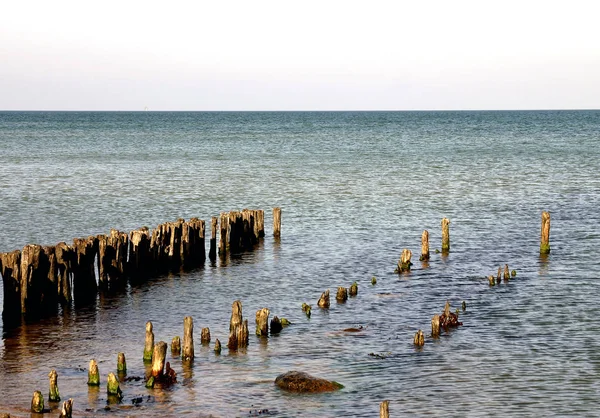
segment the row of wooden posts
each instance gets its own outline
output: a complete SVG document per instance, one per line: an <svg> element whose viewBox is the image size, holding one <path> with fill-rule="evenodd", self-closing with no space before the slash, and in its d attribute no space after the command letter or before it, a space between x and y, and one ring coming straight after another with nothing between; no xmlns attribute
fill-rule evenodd
<svg viewBox="0 0 600 418"><path fill-rule="evenodd" d="M117 288L124 286L128 281L140 282L165 273L202 266L206 261L205 238L205 221L195 218L186 221L182 219L161 224L151 231L147 226L127 233L112 229L108 235L100 235L74 239L72 246L62 242L52 246L29 244L22 249L7 253L0 253L0 272L3 280L4 298L3 319L18 317L22 314L33 314L56 309L59 303L85 303L96 298L98 289ZM217 230L219 232L218 254L223 260L229 253L233 254L252 249L259 240L264 237L264 210L245 210L226 212L211 219L211 233L209 249L209 258L213 263L217 257ZM273 235L279 239L281 232L281 208L273 208Z"/></svg>

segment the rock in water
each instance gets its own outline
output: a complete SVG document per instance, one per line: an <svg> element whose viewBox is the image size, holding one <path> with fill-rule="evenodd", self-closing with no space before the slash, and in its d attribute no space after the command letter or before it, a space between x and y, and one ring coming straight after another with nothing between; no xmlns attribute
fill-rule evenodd
<svg viewBox="0 0 600 418"><path fill-rule="evenodd" d="M280 388L287 391L301 393L316 393L336 391L344 387L342 385L336 382L314 377L304 372L290 371L278 376L275 380L275 384Z"/></svg>

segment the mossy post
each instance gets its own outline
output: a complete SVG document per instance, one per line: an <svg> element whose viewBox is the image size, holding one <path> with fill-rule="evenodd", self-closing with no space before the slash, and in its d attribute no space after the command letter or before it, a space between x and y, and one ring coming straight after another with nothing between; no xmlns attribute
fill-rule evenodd
<svg viewBox="0 0 600 418"><path fill-rule="evenodd" d="M270 310L267 308L262 308L256 312L256 336L268 336L268 330Z"/></svg>
<svg viewBox="0 0 600 418"><path fill-rule="evenodd" d="M61 412L59 416L59 418L72 418L73 400L71 398L66 401L64 401L62 407Z"/></svg>
<svg viewBox="0 0 600 418"><path fill-rule="evenodd" d="M357 282L353 282L350 287L349 290L349 295L350 297L354 297L357 295L358 291L358 284Z"/></svg>
<svg viewBox="0 0 600 418"><path fill-rule="evenodd" d="M502 277L502 267L499 266L498 269L496 279L496 283L499 284L501 283Z"/></svg>
<svg viewBox="0 0 600 418"><path fill-rule="evenodd" d="M125 355L123 352L119 352L121 353L118 353L117 366L117 372L120 373L126 373L127 369Z"/></svg>
<svg viewBox="0 0 600 418"><path fill-rule="evenodd" d="M190 361L194 359L194 354L193 331L193 319L190 315L184 318L184 325L183 348L182 359L185 361Z"/></svg>
<svg viewBox="0 0 600 418"><path fill-rule="evenodd" d="M495 279L493 275L489 275L488 279L489 283L490 286L494 286L495 284Z"/></svg>
<svg viewBox="0 0 600 418"><path fill-rule="evenodd" d="M422 330L418 330L415 335L413 341L415 346L420 347L422 347L424 344L424 334Z"/></svg>
<svg viewBox="0 0 600 418"><path fill-rule="evenodd" d="M271 320L270 325L270 332L271 334L275 334L280 333L283 327L281 320L276 316Z"/></svg>
<svg viewBox="0 0 600 418"><path fill-rule="evenodd" d="M432 319L431 323L432 327L432 337L438 337L440 333L440 317L437 313Z"/></svg>
<svg viewBox="0 0 600 418"><path fill-rule="evenodd" d="M318 306L321 308L328 309L330 306L330 294L329 289L322 293L322 294L318 301Z"/></svg>
<svg viewBox="0 0 600 418"><path fill-rule="evenodd" d="M280 207L277 207L273 208L273 234L275 238L280 238L281 234L281 209Z"/></svg>
<svg viewBox="0 0 600 418"><path fill-rule="evenodd" d="M449 228L450 220L446 218L443 218L441 222L442 230L442 253L448 253L450 250L450 243Z"/></svg>
<svg viewBox="0 0 600 418"><path fill-rule="evenodd" d="M343 303L347 301L348 297L348 292L347 288L343 287L338 287L336 295L336 301L339 303Z"/></svg>
<svg viewBox="0 0 600 418"><path fill-rule="evenodd" d="M216 248L217 242L216 242L218 223L218 218L216 217L212 217L211 220L211 235L209 251L209 258L212 262L216 260Z"/></svg>
<svg viewBox="0 0 600 418"><path fill-rule="evenodd" d="M147 363L152 362L152 356L154 344L153 326L151 321L146 322L145 341L143 356L143 361Z"/></svg>
<svg viewBox="0 0 600 418"><path fill-rule="evenodd" d="M107 394L110 396L115 396L119 398L120 400L122 397L122 392L120 388L118 379L117 378L114 373L110 372L108 376L107 381Z"/></svg>
<svg viewBox="0 0 600 418"><path fill-rule="evenodd" d="M419 260L422 261L427 261L430 259L429 242L429 235L427 230L424 230L422 234L421 241L421 254Z"/></svg>
<svg viewBox="0 0 600 418"><path fill-rule="evenodd" d="M403 249L402 254L401 252L401 257L397 265L397 271L398 273L410 271L410 267L412 264L411 260L412 254L412 252L408 249Z"/></svg>
<svg viewBox="0 0 600 418"><path fill-rule="evenodd" d="M217 355L221 353L221 344L219 340L220 339L216 339L214 347L215 354L217 354Z"/></svg>
<svg viewBox="0 0 600 418"><path fill-rule="evenodd" d="M89 364L88 375L88 380L87 384L90 386L99 386L100 384L100 378L99 371L97 363L94 359L91 359Z"/></svg>
<svg viewBox="0 0 600 418"><path fill-rule="evenodd" d="M181 341L179 336L177 336L173 338L171 344L171 354L174 356L179 356L181 352Z"/></svg>
<svg viewBox="0 0 600 418"><path fill-rule="evenodd" d="M541 233L540 250L540 254L550 254L550 245L549 241L550 231L550 213L544 210L542 213Z"/></svg>
<svg viewBox="0 0 600 418"><path fill-rule="evenodd" d="M201 344L203 345L207 345L210 343L211 339L210 329L208 327L204 327L201 331Z"/></svg>
<svg viewBox="0 0 600 418"><path fill-rule="evenodd" d="M58 387L57 380L58 375L57 374L56 370L52 369L48 376L49 378L49 401L52 402L58 402L61 400Z"/></svg>
<svg viewBox="0 0 600 418"><path fill-rule="evenodd" d="M505 264L503 275L504 281L509 281L510 277L510 273L508 265L509 264Z"/></svg>
<svg viewBox="0 0 600 418"><path fill-rule="evenodd" d="M389 418L389 402L390 401L386 400L380 403L380 418Z"/></svg>
<svg viewBox="0 0 600 418"><path fill-rule="evenodd" d="M34 391L31 403L31 411L35 413L43 413L44 409L44 399L42 393L39 391Z"/></svg>

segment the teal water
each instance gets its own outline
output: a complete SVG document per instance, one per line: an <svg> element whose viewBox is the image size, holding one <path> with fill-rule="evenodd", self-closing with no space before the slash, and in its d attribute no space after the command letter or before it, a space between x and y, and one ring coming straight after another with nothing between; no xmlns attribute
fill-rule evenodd
<svg viewBox="0 0 600 418"><path fill-rule="evenodd" d="M391 415L541 416L594 415L600 406L600 339L594 328L600 261L596 254L600 244L600 111L534 111L526 112L280 112L251 113L69 112L0 112L0 252L11 251L32 242L46 245L116 229L125 231L194 216L207 220L223 211L248 207L266 209L267 238L255 252L193 271L161 277L117 294L100 295L94 305L76 311L65 306L56 317L0 329L0 406L27 410L34 389L47 393L49 369L58 369L61 396L74 398L77 415L105 414L106 391L88 391L86 366L91 358L98 360L103 378L115 368L117 351L125 351L130 376L144 375L142 357L145 321L153 321L157 342L182 334L183 316L194 316L197 358L191 369L172 358L180 383L165 391L148 391L140 381L123 383L124 404L110 407L112 414L162 416L251 416L255 410L266 409L274 416L377 416L379 402L389 398ZM231 303L240 298L251 326L257 309L264 307L294 323L279 336L264 341L252 336L246 353L214 355L211 348L199 346L199 328L209 326L214 337L226 342ZM345 384L339 393L313 396L288 395L273 387L274 377L293 368ZM431 317L441 311L447 299L456 308L465 300L464 326L435 340L427 337L424 349L414 349L411 338L419 328L429 334ZM357 297L323 312L315 306L321 292L356 282L360 285ZM540 220L543 209L552 213L551 255L539 257ZM485 278L506 263L519 273L513 281L490 289ZM450 218L451 252L446 258L432 251L441 246L440 219ZM282 239L276 243L270 235L271 207L282 206ZM399 276L393 272L403 247L413 250L412 272ZM433 258L427 265L419 262L421 232L428 229ZM313 316L308 321L300 309L302 302L313 304ZM351 335L340 330L361 325L367 330ZM128 409L137 396L145 396L142 405Z"/></svg>

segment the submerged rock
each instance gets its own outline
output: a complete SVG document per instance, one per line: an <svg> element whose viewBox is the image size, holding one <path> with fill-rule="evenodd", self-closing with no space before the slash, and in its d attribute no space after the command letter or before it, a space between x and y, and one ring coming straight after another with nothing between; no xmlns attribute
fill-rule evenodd
<svg viewBox="0 0 600 418"><path fill-rule="evenodd" d="M278 376L275 380L275 384L280 388L287 391L302 393L316 393L336 391L344 387L342 385L336 382L314 377L304 372L290 371Z"/></svg>

